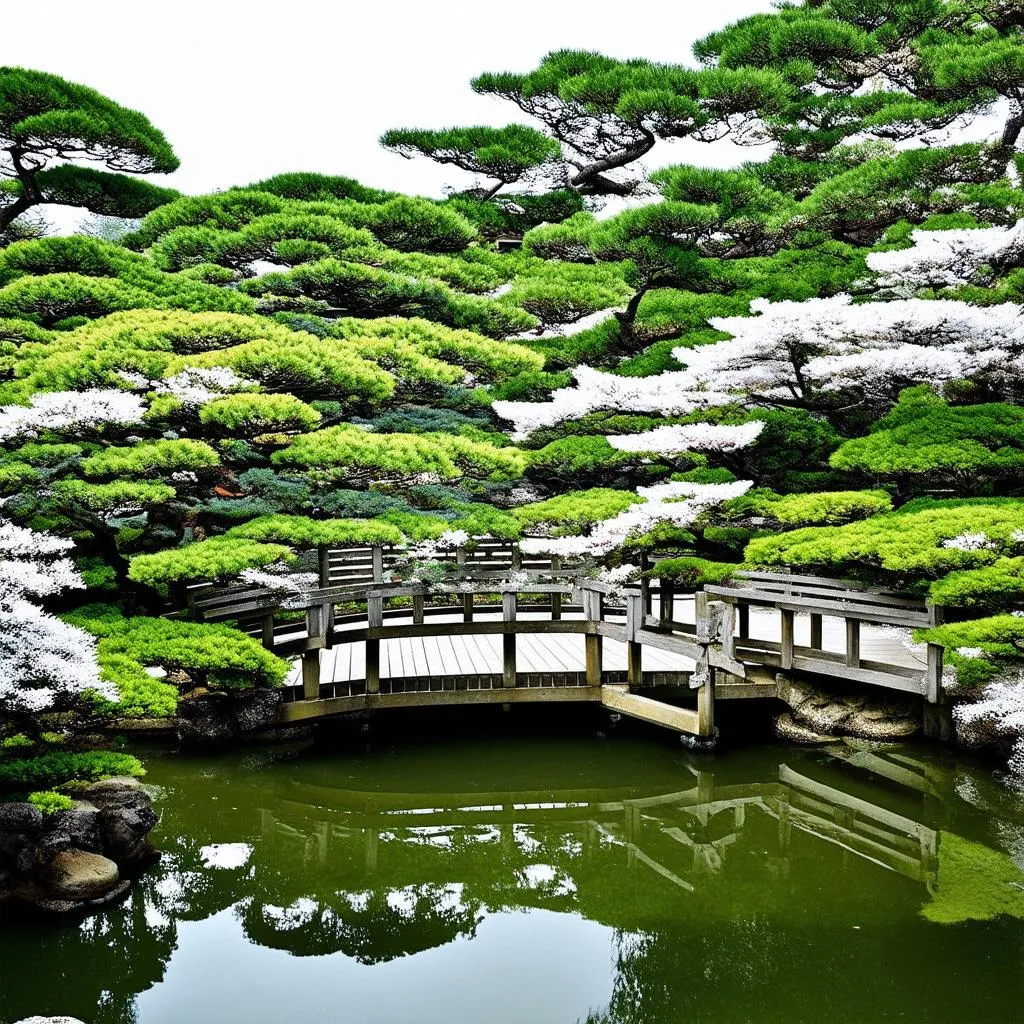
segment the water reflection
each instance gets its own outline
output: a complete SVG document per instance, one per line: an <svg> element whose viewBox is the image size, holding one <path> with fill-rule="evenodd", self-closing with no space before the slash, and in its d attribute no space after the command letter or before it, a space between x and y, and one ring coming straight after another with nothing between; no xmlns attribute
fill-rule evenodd
<svg viewBox="0 0 1024 1024"><path fill-rule="evenodd" d="M199 964L216 957L226 971L220 982L205 980L211 1020L277 1021L324 1011L344 979L348 1020L474 1020L464 997L476 985L507 989L485 1012L492 1021L879 1020L905 1012L920 1020L1012 1020L1024 995L1024 876L1012 859L1023 849L1020 801L977 768L910 748L805 753L776 748L702 759L642 741L617 740L407 749L355 757L308 751L212 760L178 757L151 758L151 776L164 790L159 839L166 853L125 906L60 930L17 923L0 935L0 1021L35 1012L69 1012L94 1023L185 1019ZM416 965L449 972L441 989Z"/></svg>

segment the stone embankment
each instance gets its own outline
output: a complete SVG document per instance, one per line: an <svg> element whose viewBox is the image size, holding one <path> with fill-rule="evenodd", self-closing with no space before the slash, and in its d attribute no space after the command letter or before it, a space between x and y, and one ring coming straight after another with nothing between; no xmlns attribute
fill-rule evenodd
<svg viewBox="0 0 1024 1024"><path fill-rule="evenodd" d="M92 909L114 901L130 889L132 872L156 855L147 835L159 820L146 790L132 778L110 778L84 788L72 808L44 815L33 804L18 802L0 804L0 903L29 904L47 912L58 913Z"/></svg>

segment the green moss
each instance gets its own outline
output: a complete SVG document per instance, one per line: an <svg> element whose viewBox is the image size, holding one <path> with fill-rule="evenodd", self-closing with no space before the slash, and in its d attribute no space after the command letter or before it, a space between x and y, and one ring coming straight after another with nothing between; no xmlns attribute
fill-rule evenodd
<svg viewBox="0 0 1024 1024"><path fill-rule="evenodd" d="M921 915L929 921L942 924L953 924L971 920L986 921L1002 916L1024 918L1024 874L1007 855L949 832L943 831L939 834L939 863L937 888L930 902L922 908Z"/></svg>

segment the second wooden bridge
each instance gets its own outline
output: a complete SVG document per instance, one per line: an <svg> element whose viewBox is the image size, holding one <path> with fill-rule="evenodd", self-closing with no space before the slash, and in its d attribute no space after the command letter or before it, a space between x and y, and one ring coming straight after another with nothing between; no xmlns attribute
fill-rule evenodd
<svg viewBox="0 0 1024 1024"><path fill-rule="evenodd" d="M555 560L527 566L531 580L511 584L508 571L525 572L514 548L453 559L451 579L431 587L386 582L383 548L321 552L321 587L288 600L264 590L199 591L191 596L191 613L206 620L233 620L261 637L267 647L284 656L297 656L294 671L286 682L279 721L291 723L369 709L534 702L589 702L684 734L713 737L715 700L776 697L780 676L818 677L921 696L927 733L940 731L942 648L935 645L914 653L883 627L926 627L939 622L939 610L914 598L822 578L770 573L738 573L735 586L710 586L692 595L677 595L669 581L619 591L564 568ZM671 702L638 691L674 686Z"/></svg>

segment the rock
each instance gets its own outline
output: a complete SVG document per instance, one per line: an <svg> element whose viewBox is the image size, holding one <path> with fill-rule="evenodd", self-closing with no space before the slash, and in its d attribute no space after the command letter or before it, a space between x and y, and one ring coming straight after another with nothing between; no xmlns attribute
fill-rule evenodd
<svg viewBox="0 0 1024 1024"><path fill-rule="evenodd" d="M91 784L82 793L98 810L98 826L103 851L122 864L134 863L147 854L147 837L150 830L157 824L159 817L153 809L149 795L137 780L125 777L115 777Z"/></svg>
<svg viewBox="0 0 1024 1024"><path fill-rule="evenodd" d="M66 1016L45 1017L41 1016L34 1016L29 1018L25 1018L19 1021L15 1024L84 1024L79 1019Z"/></svg>
<svg viewBox="0 0 1024 1024"><path fill-rule="evenodd" d="M817 745L835 743L835 737L816 732L797 723L789 713L784 713L776 717L774 725L776 735L781 739L791 742L804 745Z"/></svg>
<svg viewBox="0 0 1024 1024"><path fill-rule="evenodd" d="M256 688L248 690L228 692L196 690L180 698L178 707L179 717L178 735L183 742L199 744L212 744L231 740L242 734L255 732L266 728L273 724L281 697L280 691L266 688Z"/></svg>
<svg viewBox="0 0 1024 1024"><path fill-rule="evenodd" d="M781 725L783 731L792 731L792 726L798 726L809 733L835 737L850 736L876 740L905 739L920 730L922 722L921 710L916 702L881 694L865 694L815 686L780 675L778 679L778 695L791 709L789 720ZM777 722L776 733L786 738L781 731ZM799 742L816 742L809 740L795 740Z"/></svg>
<svg viewBox="0 0 1024 1024"><path fill-rule="evenodd" d="M99 909L115 902L127 894L132 886L131 880L125 879L116 884L110 891L97 898L89 900L73 900L46 898L36 899L33 904L35 908L52 914L79 913Z"/></svg>
<svg viewBox="0 0 1024 1024"><path fill-rule="evenodd" d="M101 852L103 848L100 832L98 809L91 805L85 805L62 811L58 811L47 816L43 826L39 842L44 859L48 859L53 854L72 847L93 852Z"/></svg>
<svg viewBox="0 0 1024 1024"><path fill-rule="evenodd" d="M239 731L245 733L267 728L275 721L278 708L281 702L282 695L280 690L265 688L257 688L252 690L240 692L235 697L235 713Z"/></svg>
<svg viewBox="0 0 1024 1024"><path fill-rule="evenodd" d="M57 898L75 901L92 900L108 894L119 882L119 869L115 862L99 854L73 848L58 852L48 866L47 881L51 891Z"/></svg>
<svg viewBox="0 0 1024 1024"><path fill-rule="evenodd" d="M26 802L0 804L0 868L19 873L30 871L41 861L38 839L43 825L43 816L39 809Z"/></svg>
<svg viewBox="0 0 1024 1024"><path fill-rule="evenodd" d="M231 740L237 734L237 726L230 696L222 692L208 692L197 696L189 695L180 699L178 707L179 719L178 735L182 742L200 744L211 744Z"/></svg>
<svg viewBox="0 0 1024 1024"><path fill-rule="evenodd" d="M143 858L148 850L147 837L149 832L157 824L159 817L149 804L143 807L105 810L100 812L100 828L105 852L124 864L133 863Z"/></svg>

